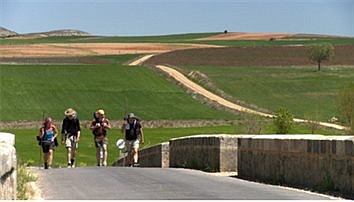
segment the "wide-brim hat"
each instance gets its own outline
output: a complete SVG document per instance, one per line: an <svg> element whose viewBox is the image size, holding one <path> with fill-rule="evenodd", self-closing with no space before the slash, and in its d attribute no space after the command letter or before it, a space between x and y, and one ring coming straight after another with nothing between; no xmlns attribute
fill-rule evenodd
<svg viewBox="0 0 354 202"><path fill-rule="evenodd" d="M97 110L96 113L100 115L105 115L105 113L103 109L99 109L101 110Z"/></svg>
<svg viewBox="0 0 354 202"><path fill-rule="evenodd" d="M134 113L129 113L128 116L128 118L135 118L135 117Z"/></svg>
<svg viewBox="0 0 354 202"><path fill-rule="evenodd" d="M65 116L72 116L76 114L76 111L71 108L69 108L64 112Z"/></svg>

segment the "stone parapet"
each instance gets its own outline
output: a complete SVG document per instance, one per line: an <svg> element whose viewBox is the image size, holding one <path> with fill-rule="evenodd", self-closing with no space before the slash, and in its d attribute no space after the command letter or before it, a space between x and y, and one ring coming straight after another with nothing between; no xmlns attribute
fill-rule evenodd
<svg viewBox="0 0 354 202"><path fill-rule="evenodd" d="M311 135L259 135L254 137L238 139L238 176L242 178L264 181L279 184L284 184L294 186L315 188L319 190L324 189L332 189L337 190L345 195L353 196L354 190L354 136L333 136Z"/></svg>
<svg viewBox="0 0 354 202"><path fill-rule="evenodd" d="M140 167L159 167L164 168L169 167L169 144L170 143L166 142L151 147L145 148L139 151L139 161ZM125 153L121 153L121 155L117 161L112 165L115 166L122 166L127 162L125 158L127 154Z"/></svg>
<svg viewBox="0 0 354 202"><path fill-rule="evenodd" d="M165 168L169 167L169 144L170 143L167 142L159 144L158 145L147 148L143 150L139 151L139 163L141 167L158 167Z"/></svg>
<svg viewBox="0 0 354 202"><path fill-rule="evenodd" d="M237 141L240 136L230 135L196 135L186 137L171 139L170 142L170 167L177 167L197 169L212 172L237 172Z"/></svg>
<svg viewBox="0 0 354 202"><path fill-rule="evenodd" d="M17 186L17 181L16 183L17 178L16 171L17 168L16 151L14 147L15 141L15 135L8 133L0 133L0 188L0 200L15 200L16 198L17 190L16 192Z"/></svg>

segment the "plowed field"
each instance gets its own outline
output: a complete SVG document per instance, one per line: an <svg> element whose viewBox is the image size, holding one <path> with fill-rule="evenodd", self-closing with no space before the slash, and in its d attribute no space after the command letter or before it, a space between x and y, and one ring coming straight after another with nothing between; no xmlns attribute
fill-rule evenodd
<svg viewBox="0 0 354 202"><path fill-rule="evenodd" d="M180 50L161 54L153 57L144 63L151 65L165 64L179 66L187 65L220 66L290 66L315 65L309 61L306 53L307 48L303 46L269 46L265 47L232 47L200 49ZM335 47L335 55L331 61L322 63L326 65L354 65L354 46L350 45L339 45Z"/></svg>

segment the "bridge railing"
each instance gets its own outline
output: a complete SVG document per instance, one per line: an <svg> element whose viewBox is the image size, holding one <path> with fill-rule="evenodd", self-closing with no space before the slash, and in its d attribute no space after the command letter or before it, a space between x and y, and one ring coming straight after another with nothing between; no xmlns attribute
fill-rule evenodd
<svg viewBox="0 0 354 202"><path fill-rule="evenodd" d="M354 197L354 136L334 136L312 135L196 135L172 139L167 143L161 144L139 151L139 162L142 167L172 167L196 169L211 172L238 172L238 177L251 180L260 181L299 187L313 188L320 191L332 190L336 190L343 195ZM115 165L121 165L122 159L119 159Z"/></svg>

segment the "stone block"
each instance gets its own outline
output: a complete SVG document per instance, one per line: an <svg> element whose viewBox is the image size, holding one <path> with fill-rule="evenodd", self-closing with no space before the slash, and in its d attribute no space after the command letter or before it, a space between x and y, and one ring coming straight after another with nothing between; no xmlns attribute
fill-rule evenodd
<svg viewBox="0 0 354 202"><path fill-rule="evenodd" d="M0 188L0 200L15 200L17 191L16 189L17 185L16 178L17 178L16 173L17 166L16 151L13 145L15 144L15 139L14 141L15 136L13 134L5 133L0 133L0 175L1 179Z"/></svg>
<svg viewBox="0 0 354 202"><path fill-rule="evenodd" d="M340 140L335 140L336 146L336 155L345 155L345 145L344 141Z"/></svg>
<svg viewBox="0 0 354 202"><path fill-rule="evenodd" d="M352 140L345 140L344 143L345 151L345 155L354 156L354 145Z"/></svg>

